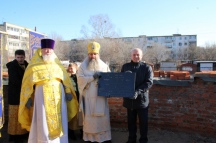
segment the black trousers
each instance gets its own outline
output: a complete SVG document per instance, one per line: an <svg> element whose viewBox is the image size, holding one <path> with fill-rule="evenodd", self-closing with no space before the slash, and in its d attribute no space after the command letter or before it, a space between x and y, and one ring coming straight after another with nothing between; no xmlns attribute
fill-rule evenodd
<svg viewBox="0 0 216 143"><path fill-rule="evenodd" d="M147 108L139 109L127 109L127 117L128 125L129 137L128 141L129 143L132 142L130 143L136 142L136 140L137 134L136 136L137 130L137 115L139 119L139 122L140 136L139 143L147 143L148 141L148 136L147 138L148 130L148 106Z"/></svg>

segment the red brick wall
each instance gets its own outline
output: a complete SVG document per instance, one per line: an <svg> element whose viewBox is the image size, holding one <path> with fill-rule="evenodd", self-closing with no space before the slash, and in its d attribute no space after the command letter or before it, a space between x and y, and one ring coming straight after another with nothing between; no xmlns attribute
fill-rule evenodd
<svg viewBox="0 0 216 143"><path fill-rule="evenodd" d="M151 126L170 130L174 130L190 132L199 133L204 135L208 135L212 136L216 134L216 84L212 82L206 82L199 78L196 78L191 84L191 86L187 87L180 86L178 87L158 85L153 85L150 91L150 97L149 120L149 126ZM127 128L126 113L126 109L122 105L122 98L110 98L109 101L110 107L111 123L113 127Z"/></svg>
<svg viewBox="0 0 216 143"><path fill-rule="evenodd" d="M171 130L175 130L188 132L201 133L199 134L214 136L216 133L216 83L210 82L206 82L199 78L196 78L191 84L191 86L187 87L180 86L178 87L167 86L157 85L153 85L150 91L150 97L149 120L149 126L151 126ZM111 123L112 127L119 128L127 128L126 108L122 107L122 98L109 98L110 110L110 115ZM7 95L7 86L4 86L4 95L5 111L6 123L8 118Z"/></svg>

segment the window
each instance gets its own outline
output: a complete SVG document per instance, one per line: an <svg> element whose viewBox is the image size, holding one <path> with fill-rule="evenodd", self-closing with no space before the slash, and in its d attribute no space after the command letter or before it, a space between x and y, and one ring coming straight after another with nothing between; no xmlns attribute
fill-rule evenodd
<svg viewBox="0 0 216 143"><path fill-rule="evenodd" d="M149 40L150 40L154 39L151 37L146 38Z"/></svg>
<svg viewBox="0 0 216 143"><path fill-rule="evenodd" d="M182 40L182 37L179 37L180 40Z"/></svg>
<svg viewBox="0 0 216 143"><path fill-rule="evenodd" d="M20 40L23 41L28 41L30 39L27 37L20 36Z"/></svg>
<svg viewBox="0 0 216 143"><path fill-rule="evenodd" d="M26 30L21 30L21 33L25 33L23 34L27 33Z"/></svg>
<svg viewBox="0 0 216 143"><path fill-rule="evenodd" d="M132 39L128 38L124 39L125 42L132 42Z"/></svg>
<svg viewBox="0 0 216 143"><path fill-rule="evenodd" d="M13 46L19 46L19 43L13 43Z"/></svg>
<svg viewBox="0 0 216 143"><path fill-rule="evenodd" d="M185 37L185 40L187 40L187 37Z"/></svg>
<svg viewBox="0 0 216 143"><path fill-rule="evenodd" d="M196 39L196 36L189 36L189 39Z"/></svg>
<svg viewBox="0 0 216 143"><path fill-rule="evenodd" d="M171 40L173 38L171 37L165 37L166 40Z"/></svg>
<svg viewBox="0 0 216 143"><path fill-rule="evenodd" d="M182 43L180 41L179 46L182 46Z"/></svg>
<svg viewBox="0 0 216 143"><path fill-rule="evenodd" d="M187 46L187 43L184 43L185 46Z"/></svg>
<svg viewBox="0 0 216 143"><path fill-rule="evenodd" d="M19 32L19 29L18 28L14 28L15 33L16 32Z"/></svg>
<svg viewBox="0 0 216 143"><path fill-rule="evenodd" d="M8 35L8 38L13 39L19 39L19 36L12 35Z"/></svg>

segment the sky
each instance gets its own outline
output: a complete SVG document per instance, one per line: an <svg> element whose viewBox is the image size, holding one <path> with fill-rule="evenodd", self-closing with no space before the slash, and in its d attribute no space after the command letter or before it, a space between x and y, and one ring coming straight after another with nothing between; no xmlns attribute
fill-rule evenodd
<svg viewBox="0 0 216 143"><path fill-rule="evenodd" d="M29 0L0 0L0 24L6 22L31 29L37 28L37 32L46 34L47 35L51 35L54 33L63 37L64 40L78 39L83 36L81 32L82 26L89 26L88 20L93 16L101 14L108 16L111 22L115 27L116 32L120 33L122 37L137 37L141 35L152 36L168 36L173 34L192 35L197 35L197 46L204 46L207 44L216 44L216 0L37 0L33 1Z"/></svg>

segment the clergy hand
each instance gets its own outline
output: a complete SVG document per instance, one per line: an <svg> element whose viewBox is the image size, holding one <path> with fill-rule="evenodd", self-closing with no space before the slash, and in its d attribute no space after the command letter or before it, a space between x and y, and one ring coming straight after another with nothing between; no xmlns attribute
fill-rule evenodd
<svg viewBox="0 0 216 143"><path fill-rule="evenodd" d="M29 110L31 106L32 108L32 100L33 99L29 98L25 106L26 106Z"/></svg>
<svg viewBox="0 0 216 143"><path fill-rule="evenodd" d="M99 72L96 72L93 76L94 79L99 79L101 76Z"/></svg>
<svg viewBox="0 0 216 143"><path fill-rule="evenodd" d="M66 98L67 101L71 101L72 99L72 95L68 93L65 94Z"/></svg>

